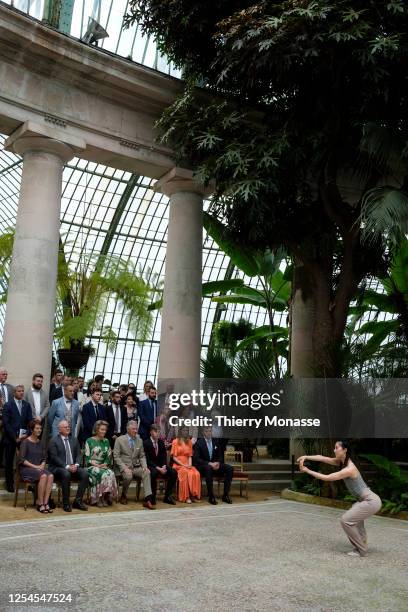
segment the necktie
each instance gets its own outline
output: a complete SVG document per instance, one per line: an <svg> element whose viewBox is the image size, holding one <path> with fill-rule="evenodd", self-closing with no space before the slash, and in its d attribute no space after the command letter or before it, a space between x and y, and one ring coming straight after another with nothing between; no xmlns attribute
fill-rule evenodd
<svg viewBox="0 0 408 612"><path fill-rule="evenodd" d="M17 400L17 404L20 416L21 416L22 412L22 405L21 400Z"/></svg>
<svg viewBox="0 0 408 612"><path fill-rule="evenodd" d="M212 459L212 440L208 440L207 443L208 449L210 460Z"/></svg>
<svg viewBox="0 0 408 612"><path fill-rule="evenodd" d="M99 416L98 405L94 405L95 411L96 419L99 420Z"/></svg>
<svg viewBox="0 0 408 612"><path fill-rule="evenodd" d="M2 383L0 386L0 399L4 402L5 402L6 398L4 385Z"/></svg>
<svg viewBox="0 0 408 612"><path fill-rule="evenodd" d="M158 445L156 440L154 443L154 447L156 456L158 455Z"/></svg>
<svg viewBox="0 0 408 612"><path fill-rule="evenodd" d="M135 443L135 442L133 438L128 439L130 440L130 446L133 452L134 449Z"/></svg>
<svg viewBox="0 0 408 612"><path fill-rule="evenodd" d="M120 431L119 424L119 407L117 404L115 407L115 432L119 432Z"/></svg>
<svg viewBox="0 0 408 612"><path fill-rule="evenodd" d="M68 438L64 438L65 449L66 459L66 465L71 465L73 464L72 455L69 443Z"/></svg>
<svg viewBox="0 0 408 612"><path fill-rule="evenodd" d="M154 400L151 400L151 405L153 412L153 416L154 420L156 419L156 415L155 404Z"/></svg>

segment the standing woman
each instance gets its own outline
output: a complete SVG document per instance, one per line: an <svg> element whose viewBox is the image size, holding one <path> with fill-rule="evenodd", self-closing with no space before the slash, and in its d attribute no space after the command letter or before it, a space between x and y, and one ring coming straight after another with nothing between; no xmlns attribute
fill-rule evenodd
<svg viewBox="0 0 408 612"><path fill-rule="evenodd" d="M108 422L101 420L97 420L94 426L94 436L87 439L85 446L85 458L88 471L91 494L91 505L97 505L97 507L104 507L112 505L112 498L117 496L117 487L116 478L112 468L112 451L110 445L109 440L105 437L108 429Z"/></svg>
<svg viewBox="0 0 408 612"><path fill-rule="evenodd" d="M364 520L378 512L382 505L380 497L371 490L364 481L359 471L349 456L349 444L344 441L337 441L334 450L335 458L320 455L308 456L303 456L298 459L300 471L307 473L316 478L326 481L343 480L349 492L359 500L346 512L342 516L340 522L354 549L346 554L350 556L363 557L367 555L367 537L364 524ZM308 469L303 462L307 460L321 462L340 467L339 471L328 474L324 474Z"/></svg>
<svg viewBox="0 0 408 612"><path fill-rule="evenodd" d="M36 420L32 420L28 426L31 433L27 438L23 440L20 446L19 455L20 476L24 481L28 481L32 483L38 483L37 488L37 510L42 513L53 513L49 505L49 499L53 483L53 475L45 469L46 461L46 454L44 444L40 439L42 431L41 423Z"/></svg>
<svg viewBox="0 0 408 612"><path fill-rule="evenodd" d="M137 414L136 403L131 393L126 396L125 406L127 413L127 420L129 421L138 419L137 418Z"/></svg>
<svg viewBox="0 0 408 612"><path fill-rule="evenodd" d="M189 429L185 426L181 426L178 433L178 437L173 440L170 453L173 463L172 467L177 471L179 487L178 488L178 498L180 502L185 502L190 504L194 501L199 501L201 496L201 478L200 474L196 468L192 466L192 457L193 453L192 442L189 435Z"/></svg>

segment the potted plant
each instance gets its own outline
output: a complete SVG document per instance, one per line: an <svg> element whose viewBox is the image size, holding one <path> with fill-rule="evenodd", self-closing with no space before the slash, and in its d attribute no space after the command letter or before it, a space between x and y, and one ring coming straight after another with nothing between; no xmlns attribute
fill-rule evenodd
<svg viewBox="0 0 408 612"><path fill-rule="evenodd" d="M137 341L141 343L145 342L151 332L152 316L148 306L155 291L142 277L134 274L126 260L113 256L103 256L81 252L74 270L67 265L62 249L60 249L57 290L62 309L60 323L56 326L55 335L60 345L58 352L60 363L71 372L75 372L86 365L89 358L94 352L94 347L85 340L92 333L99 333L101 339L107 346L109 351L113 351L117 344L117 336L112 326L104 321L109 299L115 300L115 308L123 313L126 325Z"/></svg>

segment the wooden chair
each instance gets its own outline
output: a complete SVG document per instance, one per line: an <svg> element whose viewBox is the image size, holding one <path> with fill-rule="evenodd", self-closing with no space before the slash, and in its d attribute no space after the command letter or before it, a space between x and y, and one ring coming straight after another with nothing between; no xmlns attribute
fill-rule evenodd
<svg viewBox="0 0 408 612"><path fill-rule="evenodd" d="M249 474L244 471L243 455L242 451L237 451L225 451L224 456L224 462L228 464L228 458L231 462L238 463L238 465L232 467L234 468L232 481L239 482L240 488L240 497L243 497L244 489L245 487L245 498L248 499L248 492ZM224 481L224 477L216 477L218 485L218 497L220 497L220 489L221 485Z"/></svg>
<svg viewBox="0 0 408 612"><path fill-rule="evenodd" d="M34 487L34 501L33 506L35 507L36 503L37 493L37 483L33 483L29 481L21 479L19 469L17 468L15 476L15 488L14 503L14 507L16 507L17 503L19 490L21 485L24 485L24 510L27 511L27 497L30 487Z"/></svg>

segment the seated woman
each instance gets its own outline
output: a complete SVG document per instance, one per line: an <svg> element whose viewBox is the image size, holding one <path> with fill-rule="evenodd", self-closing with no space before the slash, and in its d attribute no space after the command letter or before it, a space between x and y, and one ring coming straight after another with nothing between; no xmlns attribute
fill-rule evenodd
<svg viewBox="0 0 408 612"><path fill-rule="evenodd" d="M33 483L38 483L37 490L37 510L42 513L52 513L49 504L49 499L53 483L53 475L45 469L46 459L46 454L43 443L40 439L42 431L41 423L36 420L32 420L29 424L29 429L32 433L27 438L23 440L20 446L19 457L20 475L23 480Z"/></svg>
<svg viewBox="0 0 408 612"><path fill-rule="evenodd" d="M89 479L91 494L91 504L100 507L104 507L112 505L112 498L117 496L117 485L115 475L112 469L112 453L109 440L105 438L108 428L108 422L101 420L97 420L94 426L94 436L88 438L85 444L85 460L89 475Z"/></svg>
<svg viewBox="0 0 408 612"><path fill-rule="evenodd" d="M196 468L192 466L192 457L193 453L192 442L189 435L188 427L182 426L179 429L177 438L173 440L170 453L173 463L173 468L177 471L179 484L178 493L178 498L180 502L192 503L192 501L199 501L201 497L201 477Z"/></svg>

